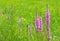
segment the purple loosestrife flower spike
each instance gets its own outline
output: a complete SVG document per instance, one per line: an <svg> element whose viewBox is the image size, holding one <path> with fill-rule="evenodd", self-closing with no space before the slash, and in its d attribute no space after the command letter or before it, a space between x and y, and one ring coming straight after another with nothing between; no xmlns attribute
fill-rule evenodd
<svg viewBox="0 0 60 41"><path fill-rule="evenodd" d="M40 17L40 29L42 26L42 17Z"/></svg>
<svg viewBox="0 0 60 41"><path fill-rule="evenodd" d="M39 23L39 21L37 13L36 14L35 23L35 27L36 31L38 31Z"/></svg>
<svg viewBox="0 0 60 41"><path fill-rule="evenodd" d="M41 16L39 21L40 25L39 23L40 32L42 33L42 18Z"/></svg>
<svg viewBox="0 0 60 41"><path fill-rule="evenodd" d="M32 33L30 24L28 24L28 31L31 37L32 37Z"/></svg>
<svg viewBox="0 0 60 41"><path fill-rule="evenodd" d="M50 41L50 14L48 8L48 4L46 7L46 21L47 33L47 37L48 41Z"/></svg>
<svg viewBox="0 0 60 41"><path fill-rule="evenodd" d="M46 25L50 25L50 14L48 9L48 5L47 4L46 11Z"/></svg>

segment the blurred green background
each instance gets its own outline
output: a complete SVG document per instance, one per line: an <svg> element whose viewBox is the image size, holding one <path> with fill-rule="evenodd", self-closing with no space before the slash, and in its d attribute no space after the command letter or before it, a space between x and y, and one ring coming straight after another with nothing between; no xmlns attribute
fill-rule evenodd
<svg viewBox="0 0 60 41"><path fill-rule="evenodd" d="M51 41L60 41L60 0L0 0L0 41L47 41L46 35L46 31L45 20L46 9L46 5L47 3L49 8L50 14L50 19L51 23L50 21L51 36ZM39 17L42 16L43 20L43 24L44 36L40 36L40 33L36 33L34 24L36 13L36 11L38 11L38 15ZM27 25L30 24L31 25L32 35L32 39L30 36L28 32L28 28ZM22 16L22 21L19 25L17 21L19 20L20 16ZM8 16L10 16L10 21L8 20Z"/></svg>

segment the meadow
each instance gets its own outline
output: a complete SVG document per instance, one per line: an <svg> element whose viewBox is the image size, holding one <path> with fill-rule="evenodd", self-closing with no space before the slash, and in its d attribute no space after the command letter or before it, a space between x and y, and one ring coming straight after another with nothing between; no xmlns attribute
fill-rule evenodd
<svg viewBox="0 0 60 41"><path fill-rule="evenodd" d="M51 40L49 41L60 41L60 0L0 0L0 41L48 41L46 37L46 32L47 34L46 29L45 19L46 9L46 4L48 4L48 6L50 14L50 30ZM41 35L40 32L36 32L35 28L35 24L36 10L38 13L38 17L42 16L42 24L43 22L42 26L44 34L45 35ZM31 26L31 28L32 36L29 35L28 28L28 24L32 25ZM22 16L22 20L19 24L18 21L20 19L20 16Z"/></svg>

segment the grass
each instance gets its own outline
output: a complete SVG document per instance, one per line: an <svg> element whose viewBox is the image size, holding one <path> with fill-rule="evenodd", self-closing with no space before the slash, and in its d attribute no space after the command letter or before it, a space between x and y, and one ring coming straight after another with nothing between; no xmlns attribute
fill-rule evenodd
<svg viewBox="0 0 60 41"><path fill-rule="evenodd" d="M41 41L47 41L46 36L46 32L45 19L46 8L46 4L50 5L49 6L50 14L51 21L50 19L51 23L50 21L51 35L51 41L59 41L60 39L60 17L59 19L60 15L60 8L59 10L60 6L60 0L55 0L57 1L53 0L48 0L50 1L46 0L0 0L0 41L39 41L42 37L44 39ZM36 9L38 12L39 18L41 15L43 19L43 23L44 35L43 37L40 36L40 33L36 33L34 24L36 13ZM29 23L30 25L31 23L32 34L32 38L30 38L27 27ZM23 18L21 24L18 25L17 21L18 21L20 16L24 17ZM12 17L11 18L9 22L8 21L8 16ZM23 29L20 31L19 28Z"/></svg>

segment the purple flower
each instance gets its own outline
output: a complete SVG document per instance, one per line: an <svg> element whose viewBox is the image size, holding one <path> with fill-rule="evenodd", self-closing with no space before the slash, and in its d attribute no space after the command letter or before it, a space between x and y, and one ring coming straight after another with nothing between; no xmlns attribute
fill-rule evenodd
<svg viewBox="0 0 60 41"><path fill-rule="evenodd" d="M46 21L47 33L47 37L48 41L50 41L50 14L48 8L48 4L46 7Z"/></svg>
<svg viewBox="0 0 60 41"><path fill-rule="evenodd" d="M38 31L39 23L38 15L36 15L35 22L35 27L36 31Z"/></svg>
<svg viewBox="0 0 60 41"><path fill-rule="evenodd" d="M40 32L42 33L42 18L41 16L39 21L40 25L39 23Z"/></svg>
<svg viewBox="0 0 60 41"><path fill-rule="evenodd" d="M50 14L48 9L48 5L46 8L46 25L50 25Z"/></svg>
<svg viewBox="0 0 60 41"><path fill-rule="evenodd" d="M37 33L38 31L42 33L42 18L41 16L39 20L38 16L36 12L35 24L36 29Z"/></svg>
<svg viewBox="0 0 60 41"><path fill-rule="evenodd" d="M40 23L39 27L40 26L41 29L42 27L42 17L40 17L40 21L39 19Z"/></svg>

